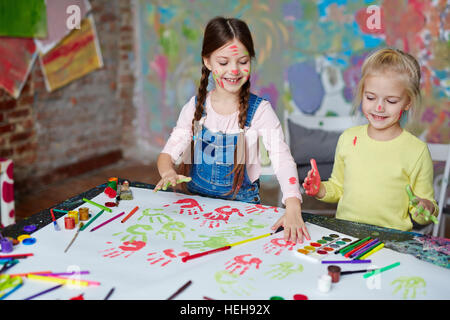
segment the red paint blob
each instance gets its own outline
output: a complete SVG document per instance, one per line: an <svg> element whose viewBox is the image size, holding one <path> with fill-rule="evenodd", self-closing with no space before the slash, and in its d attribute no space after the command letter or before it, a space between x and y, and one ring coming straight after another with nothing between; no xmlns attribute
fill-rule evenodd
<svg viewBox="0 0 450 320"><path fill-rule="evenodd" d="M293 297L294 300L308 300L308 297L306 295L300 294L295 294Z"/></svg>
<svg viewBox="0 0 450 320"><path fill-rule="evenodd" d="M110 207L115 207L116 205L116 203L114 202L107 202L106 201L105 206Z"/></svg>
<svg viewBox="0 0 450 320"><path fill-rule="evenodd" d="M8 203L13 201L14 199L14 185L5 181L2 186L2 200Z"/></svg>
<svg viewBox="0 0 450 320"><path fill-rule="evenodd" d="M12 180L13 178L13 168L14 166L12 162L8 165L6 172L8 176L8 178Z"/></svg>
<svg viewBox="0 0 450 320"><path fill-rule="evenodd" d="M319 247L322 245L320 244L315 242L313 242L309 244L312 246L315 247Z"/></svg>
<svg viewBox="0 0 450 320"><path fill-rule="evenodd" d="M327 254L327 252L323 250L318 250L317 253L319 254L323 254L321 255Z"/></svg>
<svg viewBox="0 0 450 320"><path fill-rule="evenodd" d="M356 145L357 137L358 136L355 136L353 142L354 147Z"/></svg>
<svg viewBox="0 0 450 320"><path fill-rule="evenodd" d="M295 184L297 181L298 180L294 177L293 177L289 178L290 185L291 184Z"/></svg>

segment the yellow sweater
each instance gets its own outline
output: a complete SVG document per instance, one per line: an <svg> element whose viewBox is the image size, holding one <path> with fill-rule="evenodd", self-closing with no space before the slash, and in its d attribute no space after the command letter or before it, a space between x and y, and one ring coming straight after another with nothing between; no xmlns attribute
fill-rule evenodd
<svg viewBox="0 0 450 320"><path fill-rule="evenodd" d="M322 182L326 190L326 195L319 200L332 203L338 202L336 218L407 231L412 230L412 224L409 213L410 207L406 187L409 183L414 194L418 197L430 200L437 208L437 204L434 199L433 180L433 166L430 154L426 144L405 130L397 137L389 141L377 141L367 135L367 124L348 129L341 134L336 149L333 171L329 180ZM422 215L416 217L411 216L418 224L427 224Z"/></svg>

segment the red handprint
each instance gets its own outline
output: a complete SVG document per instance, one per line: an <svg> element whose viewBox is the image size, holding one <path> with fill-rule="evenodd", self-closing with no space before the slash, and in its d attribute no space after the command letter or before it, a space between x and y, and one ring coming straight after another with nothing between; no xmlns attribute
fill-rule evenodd
<svg viewBox="0 0 450 320"><path fill-rule="evenodd" d="M281 255L280 254L284 249L293 250L293 248L296 244L295 242L287 241L283 238L278 238L270 240L270 242L265 244L263 248L265 253L272 253L273 251L277 251L273 254L277 255Z"/></svg>
<svg viewBox="0 0 450 320"><path fill-rule="evenodd" d="M242 268L242 271L238 274L242 275L249 269L252 264L255 264L255 268L258 269L262 261L261 259L255 257L248 260L244 260L244 257L249 256L251 256L251 254L243 254L245 255L240 255L235 257L231 260L226 263L227 266L226 269L230 269L229 272L232 273L235 271L237 271Z"/></svg>
<svg viewBox="0 0 450 320"><path fill-rule="evenodd" d="M185 251L180 253L177 255L173 253L175 251L172 249L167 249L162 251L164 255L160 254L159 256L154 256L153 255L157 255L157 252L153 252L148 254L148 256L153 256L153 257L150 258L146 260L149 261L153 261L149 264L153 265L159 262L162 262L161 267L163 267L170 263L175 259L184 257L189 256L189 253Z"/></svg>
<svg viewBox="0 0 450 320"><path fill-rule="evenodd" d="M209 222L209 223L208 227L210 228L219 227L221 223L228 223L228 221L230 217L233 213L238 213L239 216L245 216L236 208L232 208L228 205L217 208L213 210L215 211L204 214L203 217L206 219L202 222L201 226L203 226ZM196 219L200 219L198 216L197 218L193 218Z"/></svg>
<svg viewBox="0 0 450 320"><path fill-rule="evenodd" d="M308 173L308 174L304 181L303 186L307 195L314 196L319 192L320 188L321 180L320 176L315 159L310 159L310 163L312 168Z"/></svg>
<svg viewBox="0 0 450 320"><path fill-rule="evenodd" d="M137 251L143 248L146 244L146 242L140 241L124 241L122 246L118 246L118 248L115 248L107 249L100 252L109 252L106 254L102 256L105 257L114 258L119 256L124 255L124 258L127 258ZM112 242L107 242L108 244L112 244Z"/></svg>
<svg viewBox="0 0 450 320"><path fill-rule="evenodd" d="M190 215L194 215L200 213L198 212L203 212L203 210L199 204L195 199L189 198L184 198L186 199L181 199L173 203L176 204L182 204L181 207L179 214L182 214L186 212Z"/></svg>
<svg viewBox="0 0 450 320"><path fill-rule="evenodd" d="M253 214L251 213L258 214L264 213L269 210L273 210L276 214L277 213L279 212L277 207L271 206L265 206L258 204L254 204L256 205L249 205L244 208L245 212L248 214Z"/></svg>

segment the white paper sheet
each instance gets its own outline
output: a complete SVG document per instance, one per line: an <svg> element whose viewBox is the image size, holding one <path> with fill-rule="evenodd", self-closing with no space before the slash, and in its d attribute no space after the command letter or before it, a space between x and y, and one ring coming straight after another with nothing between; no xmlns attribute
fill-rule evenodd
<svg viewBox="0 0 450 320"><path fill-rule="evenodd" d="M80 275L79 279L99 281L102 285L77 288L66 286L35 299L61 299L66 300L83 293L85 299L103 299L112 287L116 288L110 299L167 299L190 279L193 283L175 298L199 300L208 297L215 299L258 299L267 300L274 296L292 299L295 294L304 294L310 299L449 299L450 275L449 270L385 248L369 257L371 264L340 264L342 271L386 266L399 261L400 266L367 279L363 279L363 273L341 276L340 281L333 284L329 293L321 293L318 289L318 278L327 272L327 264L316 263L296 257L294 251L310 243L293 245L283 241L283 232L233 247L229 250L204 256L184 263L180 259L187 254L193 254L271 232L270 228L285 211L281 208L251 205L243 202L219 200L160 191L156 193L149 189L131 188L134 200L121 200L119 207L114 208L112 213L105 212L85 230L80 233L68 252L63 253L77 230L65 230L63 216L57 220L62 230L56 232L52 223L32 234L38 241L30 247L22 244L15 247L14 254L31 252L35 255L24 260L9 270L8 274L50 270L54 272L63 272L89 270L89 275ZM6 299L23 299L56 285L24 278L24 286L12 294ZM312 242L332 233L354 239L338 232L307 223ZM89 230L122 212L126 212L121 217L93 232ZM111 201L103 192L91 200L101 204ZM87 202L79 207L89 207L92 218L101 210ZM125 223L120 222L136 205L140 209ZM341 255L330 254L329 260L344 259Z"/></svg>

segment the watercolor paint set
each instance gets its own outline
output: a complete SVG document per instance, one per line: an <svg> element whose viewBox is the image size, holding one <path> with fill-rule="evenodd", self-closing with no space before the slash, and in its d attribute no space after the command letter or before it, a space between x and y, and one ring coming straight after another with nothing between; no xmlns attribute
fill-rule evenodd
<svg viewBox="0 0 450 320"><path fill-rule="evenodd" d="M346 246L354 240L347 237L341 237L336 234L329 234L316 241L311 241L306 245L302 247L298 248L294 250L294 254L298 257L306 259L313 262L319 262L323 259L330 256L330 254L334 254L337 250Z"/></svg>

